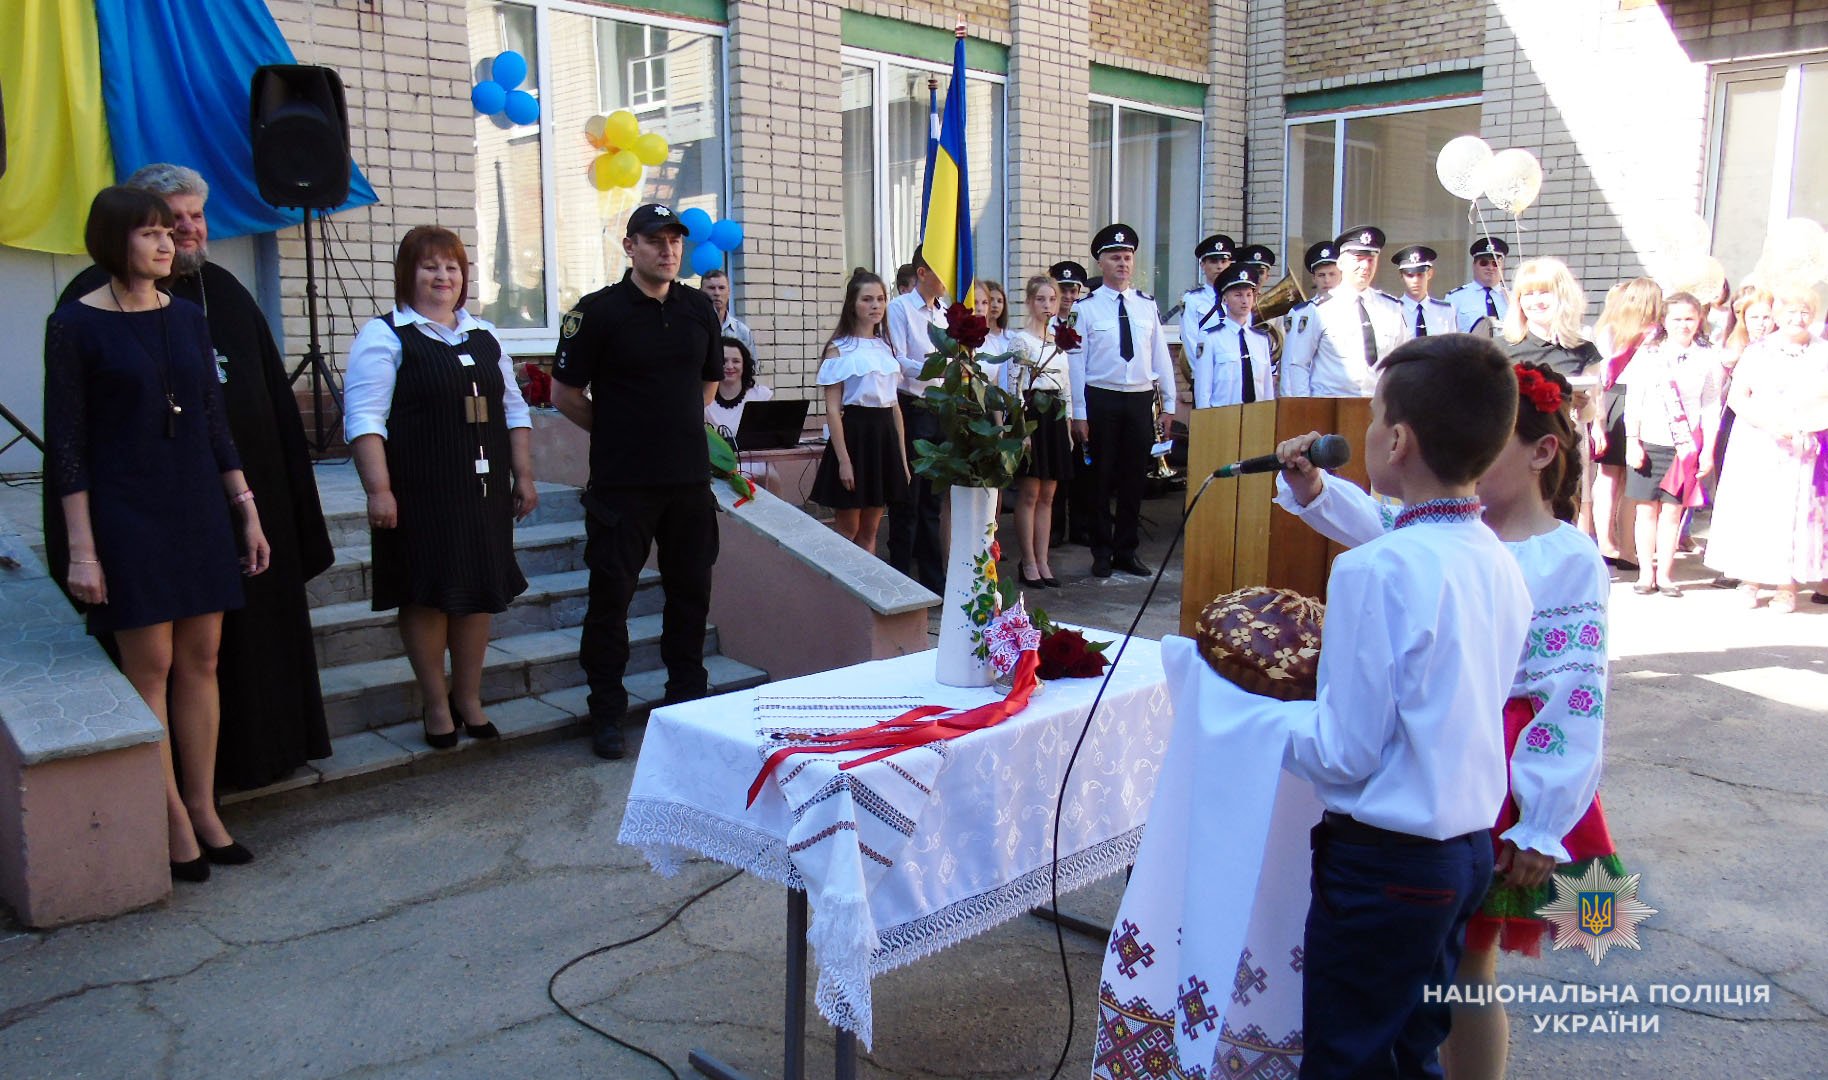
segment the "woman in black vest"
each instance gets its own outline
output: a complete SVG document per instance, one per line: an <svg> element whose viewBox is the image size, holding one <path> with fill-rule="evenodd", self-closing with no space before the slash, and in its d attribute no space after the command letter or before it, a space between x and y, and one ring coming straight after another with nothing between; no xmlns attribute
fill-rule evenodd
<svg viewBox="0 0 1828 1080"><path fill-rule="evenodd" d="M530 415L492 327L466 311L468 257L457 235L437 226L419 226L404 236L395 262L395 310L366 324L352 345L346 369L345 428L365 490L372 541L371 595L374 611L399 608L401 635L421 693L425 741L435 749L450 748L458 742L458 727L474 739L498 737L480 702L481 671L490 635L490 620L527 587L514 555L513 522L530 514L539 501L531 472ZM443 670L447 650L452 660L448 684Z"/></svg>

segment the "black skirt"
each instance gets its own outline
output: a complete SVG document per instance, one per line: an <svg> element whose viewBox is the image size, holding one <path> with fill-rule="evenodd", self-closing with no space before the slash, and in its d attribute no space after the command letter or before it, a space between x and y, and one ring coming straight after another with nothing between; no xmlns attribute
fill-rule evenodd
<svg viewBox="0 0 1828 1080"><path fill-rule="evenodd" d="M1642 501L1659 501L1678 502L1676 498L1659 487L1675 461L1676 451L1674 447L1645 442L1646 463L1643 468L1634 468L1627 471L1625 481L1625 494L1627 498Z"/></svg>
<svg viewBox="0 0 1828 1080"><path fill-rule="evenodd" d="M843 408L841 421L845 444L853 469L854 487L847 491L841 482L835 447L828 443L808 498L833 510L886 506L902 499L909 484L903 470L902 452L893 417L894 406L878 407L851 405Z"/></svg>
<svg viewBox="0 0 1828 1080"><path fill-rule="evenodd" d="M1059 482L1067 481L1072 473L1072 445L1064 407L1044 412L1036 408L1034 401L1036 392L1031 390L1025 396L1025 414L1035 426L1030 437L1028 450L1018 471L1020 477ZM1051 391L1041 391L1063 401L1062 396Z"/></svg>
<svg viewBox="0 0 1828 1080"><path fill-rule="evenodd" d="M1627 467L1625 423L1624 417L1626 390L1624 384L1619 384L1605 391L1602 404L1604 412L1603 424L1606 433L1607 445L1605 452L1596 457L1596 463L1601 465Z"/></svg>

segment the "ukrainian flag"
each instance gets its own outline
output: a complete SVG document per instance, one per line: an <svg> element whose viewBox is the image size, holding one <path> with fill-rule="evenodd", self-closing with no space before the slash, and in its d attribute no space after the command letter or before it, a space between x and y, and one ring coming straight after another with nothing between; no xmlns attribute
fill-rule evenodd
<svg viewBox="0 0 1828 1080"><path fill-rule="evenodd" d="M923 215L925 223L922 245L923 258L943 282L945 294L968 307L974 307L974 258L969 206L965 127L966 105L965 45L962 34L956 39L953 69L946 99L938 146L929 174L930 187Z"/></svg>

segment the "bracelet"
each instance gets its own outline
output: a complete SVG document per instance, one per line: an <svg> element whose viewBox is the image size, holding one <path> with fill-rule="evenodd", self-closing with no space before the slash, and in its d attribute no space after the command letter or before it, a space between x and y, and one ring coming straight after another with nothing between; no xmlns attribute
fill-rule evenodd
<svg viewBox="0 0 1828 1080"><path fill-rule="evenodd" d="M230 498L231 505L238 505L252 501L256 498L250 487Z"/></svg>
<svg viewBox="0 0 1828 1080"><path fill-rule="evenodd" d="M86 560L82 559L69 559L71 565L100 565L99 560L90 559Z"/></svg>

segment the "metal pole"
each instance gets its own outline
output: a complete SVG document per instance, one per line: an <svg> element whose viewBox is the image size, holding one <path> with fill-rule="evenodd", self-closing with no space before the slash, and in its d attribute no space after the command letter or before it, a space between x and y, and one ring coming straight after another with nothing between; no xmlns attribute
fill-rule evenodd
<svg viewBox="0 0 1828 1080"><path fill-rule="evenodd" d="M787 955L784 1017L785 1021L783 1074L784 1080L804 1080L805 1047L808 907L807 896L803 890L789 889L787 900L786 951Z"/></svg>

